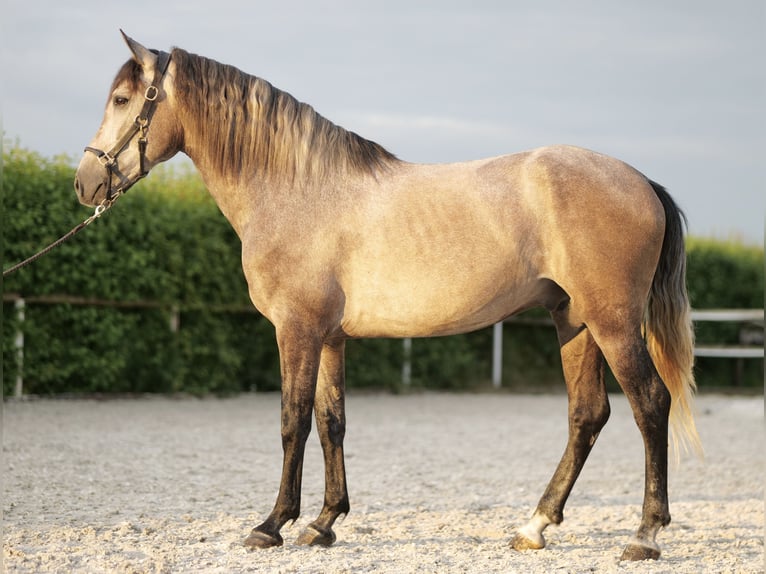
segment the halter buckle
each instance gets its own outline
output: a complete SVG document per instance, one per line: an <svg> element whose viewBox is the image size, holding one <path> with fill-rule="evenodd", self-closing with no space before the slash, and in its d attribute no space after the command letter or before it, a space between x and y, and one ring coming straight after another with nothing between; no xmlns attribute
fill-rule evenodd
<svg viewBox="0 0 766 574"><path fill-rule="evenodd" d="M102 152L101 155L98 155L98 161L105 167L110 167L115 164L116 160L116 156L112 156L107 152Z"/></svg>
<svg viewBox="0 0 766 574"><path fill-rule="evenodd" d="M152 102L156 100L158 96L159 92L158 88L153 85L149 85L146 89L144 96L146 100Z"/></svg>

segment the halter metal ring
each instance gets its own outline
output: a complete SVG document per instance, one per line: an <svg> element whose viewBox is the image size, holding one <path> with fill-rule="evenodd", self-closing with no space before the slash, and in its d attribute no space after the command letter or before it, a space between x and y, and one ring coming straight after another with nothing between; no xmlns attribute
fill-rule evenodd
<svg viewBox="0 0 766 574"><path fill-rule="evenodd" d="M103 155L98 158L101 163L105 166L109 166L113 165L116 161L116 155L115 157L111 156L106 152L104 152Z"/></svg>
<svg viewBox="0 0 766 574"><path fill-rule="evenodd" d="M159 92L157 87L153 85L149 85L146 89L144 96L147 101L154 101L157 99Z"/></svg>

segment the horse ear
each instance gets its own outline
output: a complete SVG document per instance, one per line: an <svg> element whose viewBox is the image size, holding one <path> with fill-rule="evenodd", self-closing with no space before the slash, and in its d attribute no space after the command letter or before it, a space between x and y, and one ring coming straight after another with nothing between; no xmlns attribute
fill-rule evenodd
<svg viewBox="0 0 766 574"><path fill-rule="evenodd" d="M153 69L157 60L157 56L138 42L126 35L122 29L120 31L125 41L132 53L134 59L145 71Z"/></svg>

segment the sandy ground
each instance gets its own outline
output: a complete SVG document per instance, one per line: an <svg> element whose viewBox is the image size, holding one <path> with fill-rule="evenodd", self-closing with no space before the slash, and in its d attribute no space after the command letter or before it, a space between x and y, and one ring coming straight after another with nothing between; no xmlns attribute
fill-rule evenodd
<svg viewBox="0 0 766 574"><path fill-rule="evenodd" d="M529 518L564 448L567 424L565 396L427 394L406 396L353 395L348 398L347 462L352 511L337 527L338 542L331 549L298 547L293 540L321 508L323 481L322 459L315 432L309 442L304 474L303 517L283 531L285 547L249 552L241 544L248 531L270 512L277 492L281 462L278 395L262 394L228 399L47 400L7 403L4 415L4 556L7 572L198 572L209 573L262 572L354 573L365 572L559 572L740 573L764 572L764 397L701 396L698 400L698 425L707 453L705 462L686 457L670 476L672 524L658 536L664 553L658 562L633 564L617 562L622 549L638 525L643 483L643 447L623 396L612 396L613 414L571 495L563 525L547 529L548 548L519 554L507 545L514 528Z"/></svg>

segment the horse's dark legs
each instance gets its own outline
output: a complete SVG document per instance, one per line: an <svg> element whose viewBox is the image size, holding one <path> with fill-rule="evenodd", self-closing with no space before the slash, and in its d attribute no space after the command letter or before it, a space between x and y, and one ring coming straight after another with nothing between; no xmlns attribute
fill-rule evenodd
<svg viewBox="0 0 766 574"><path fill-rule="evenodd" d="M640 333L634 332L631 337L610 337L599 343L610 366L630 403L637 425L642 435L645 449L645 487L641 522L634 540L628 544L622 555L623 560L657 559L661 552L655 540L657 532L671 522L667 489L668 419L671 401L669 392L655 369Z"/></svg>
<svg viewBox="0 0 766 574"><path fill-rule="evenodd" d="M297 543L302 544L330 546L336 539L332 527L337 518L348 513L350 508L347 490L344 459L343 442L345 434L345 392L344 359L345 340L331 344L326 344L322 350L315 403L315 414L318 432L324 455L325 473L325 494L323 507L317 519L310 524L298 538Z"/></svg>
<svg viewBox="0 0 766 574"><path fill-rule="evenodd" d="M280 545L284 542L279 532L286 522L296 520L300 513L300 505L302 470L305 444L311 429L311 421L320 355L321 343L309 336L300 336L292 331L281 335L278 331L278 339L282 376L281 428L283 451L283 468L279 492L274 508L265 521L254 529L244 542L245 546L263 548Z"/></svg>
<svg viewBox="0 0 766 574"><path fill-rule="evenodd" d="M610 411L604 380L604 359L590 332L586 329L576 334L576 330L564 329L563 318L554 313L559 333L562 361L569 399L569 437L565 452L530 521L517 531L510 544L517 550L540 549L546 545L542 532L549 524L560 524L563 519L563 508L574 484L601 430L608 419Z"/></svg>

